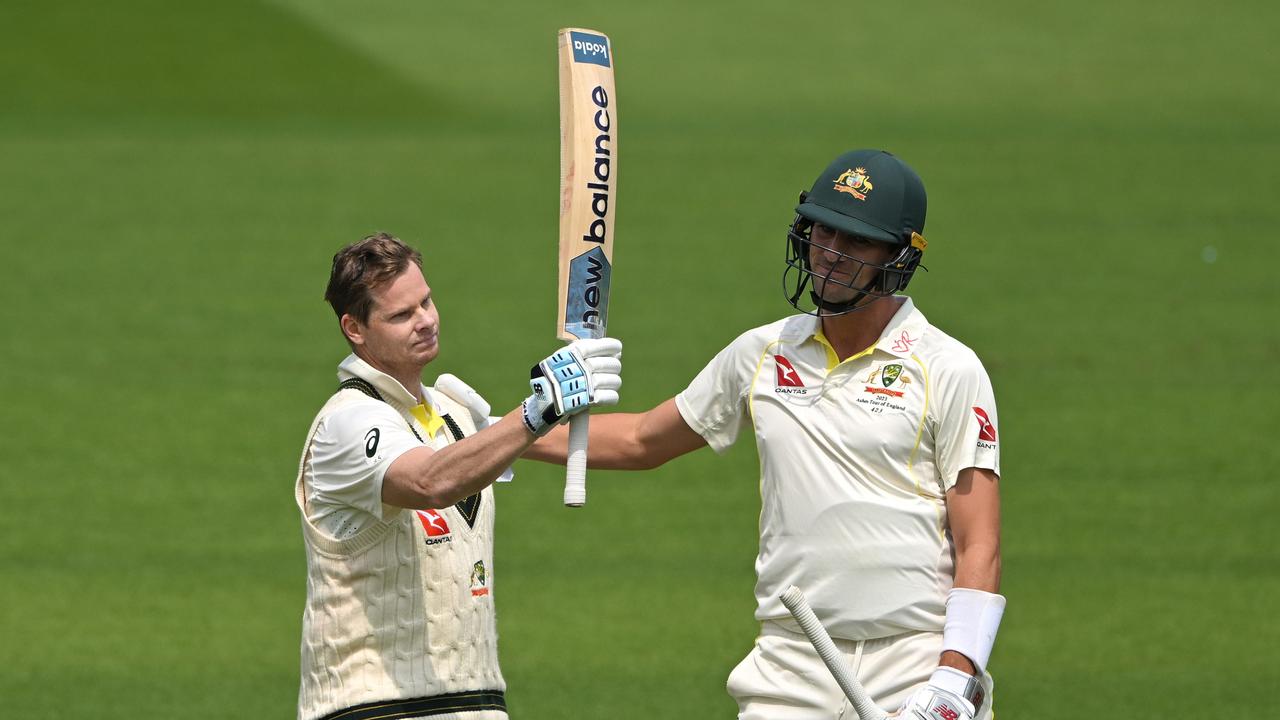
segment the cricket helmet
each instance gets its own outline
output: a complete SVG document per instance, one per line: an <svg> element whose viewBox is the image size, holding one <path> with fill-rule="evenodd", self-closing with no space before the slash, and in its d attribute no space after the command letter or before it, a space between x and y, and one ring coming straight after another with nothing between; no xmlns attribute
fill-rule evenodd
<svg viewBox="0 0 1280 720"><path fill-rule="evenodd" d="M847 152L836 158L819 176L809 191L801 193L795 217L788 233L786 265L783 280L784 294L794 307L811 315L838 315L865 307L870 303L859 304L865 297L880 298L904 291L921 261L926 244L922 235L927 207L925 188L919 176L904 162L888 152L864 149ZM868 263L838 252L838 260L855 264L850 283L811 270L809 258L812 228L816 222L848 234L887 244L897 250L891 259L882 264ZM853 299L842 304L824 301L813 288L818 282L842 285L858 291ZM868 281L857 280L872 274L869 269L878 271Z"/></svg>

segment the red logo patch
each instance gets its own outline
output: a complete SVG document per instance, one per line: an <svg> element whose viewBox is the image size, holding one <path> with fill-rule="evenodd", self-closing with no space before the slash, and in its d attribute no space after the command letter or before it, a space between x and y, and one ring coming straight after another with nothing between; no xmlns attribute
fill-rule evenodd
<svg viewBox="0 0 1280 720"><path fill-rule="evenodd" d="M882 388L871 386L865 386L865 392L875 394L881 394L896 397L903 397L904 393L900 391L897 391L886 388Z"/></svg>
<svg viewBox="0 0 1280 720"><path fill-rule="evenodd" d="M448 535L450 531L448 526L442 515L437 510L417 510L416 513L428 537L434 537Z"/></svg>
<svg viewBox="0 0 1280 720"><path fill-rule="evenodd" d="M979 440L994 442L998 441L995 427L991 422L986 412L982 409L978 407L972 407L978 419L980 427Z"/></svg>
<svg viewBox="0 0 1280 720"><path fill-rule="evenodd" d="M776 355L775 358L777 377L777 387L805 387L797 372L792 365L784 356Z"/></svg>
<svg viewBox="0 0 1280 720"><path fill-rule="evenodd" d="M943 720L957 720L960 716L956 710L945 704L940 703L932 708L933 714Z"/></svg>

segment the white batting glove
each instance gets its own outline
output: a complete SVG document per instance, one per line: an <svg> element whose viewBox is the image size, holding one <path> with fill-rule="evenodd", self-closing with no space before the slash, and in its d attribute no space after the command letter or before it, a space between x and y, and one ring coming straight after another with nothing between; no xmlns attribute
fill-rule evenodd
<svg viewBox="0 0 1280 720"><path fill-rule="evenodd" d="M977 712L975 704L966 698L974 698L979 705L982 701L982 691L977 679L955 668L939 667L933 673L928 683L913 693L894 717L909 720L973 720Z"/></svg>
<svg viewBox="0 0 1280 720"><path fill-rule="evenodd" d="M526 426L535 436L545 435L554 426L567 420L570 416L594 406L615 405L619 398L622 342L612 338L577 340L532 367L530 385L534 392L522 404L522 416Z"/></svg>

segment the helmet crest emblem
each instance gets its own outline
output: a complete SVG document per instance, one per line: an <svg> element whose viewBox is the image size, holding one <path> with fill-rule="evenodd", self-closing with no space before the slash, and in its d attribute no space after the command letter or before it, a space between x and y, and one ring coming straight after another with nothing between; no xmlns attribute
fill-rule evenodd
<svg viewBox="0 0 1280 720"><path fill-rule="evenodd" d="M873 190L873 186L865 168L858 167L843 172L835 180L834 189L839 192L847 193L860 200L865 200L867 194Z"/></svg>

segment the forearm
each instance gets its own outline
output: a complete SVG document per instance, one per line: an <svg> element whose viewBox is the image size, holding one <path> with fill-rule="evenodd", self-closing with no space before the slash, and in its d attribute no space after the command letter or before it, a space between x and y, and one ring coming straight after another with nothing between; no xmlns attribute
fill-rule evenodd
<svg viewBox="0 0 1280 720"><path fill-rule="evenodd" d="M706 441L688 426L679 413L674 399L669 399L646 413L613 413L592 415L590 422L588 465L593 468L623 470L639 470L655 468L674 458L706 445ZM524 454L525 458L547 462L564 464L567 453L568 428L561 426L542 438Z"/></svg>
<svg viewBox="0 0 1280 720"><path fill-rule="evenodd" d="M644 413L609 413L590 416L588 464L590 468L605 469L636 470L652 468L639 435ZM565 465L567 454L568 426L562 424L537 441L521 456L527 459Z"/></svg>
<svg viewBox="0 0 1280 720"><path fill-rule="evenodd" d="M1000 512L997 476L990 470L969 468L963 471L947 497L948 515L955 547L954 589L947 599L947 641L953 649L943 652L939 664L973 674L980 672L989 652L1004 604L1004 599L998 597L1001 578L1000 533Z"/></svg>
<svg viewBox="0 0 1280 720"><path fill-rule="evenodd" d="M973 543L962 549L957 547L954 586L979 590L994 593L999 593L1001 574L1001 561L998 543L988 541L981 543Z"/></svg>
<svg viewBox="0 0 1280 720"><path fill-rule="evenodd" d="M496 423L478 433L433 452L418 453L398 459L388 470L388 479L384 481L384 500L390 504L421 509L447 507L487 487L527 449L534 439L525 427L518 409L509 413Z"/></svg>

